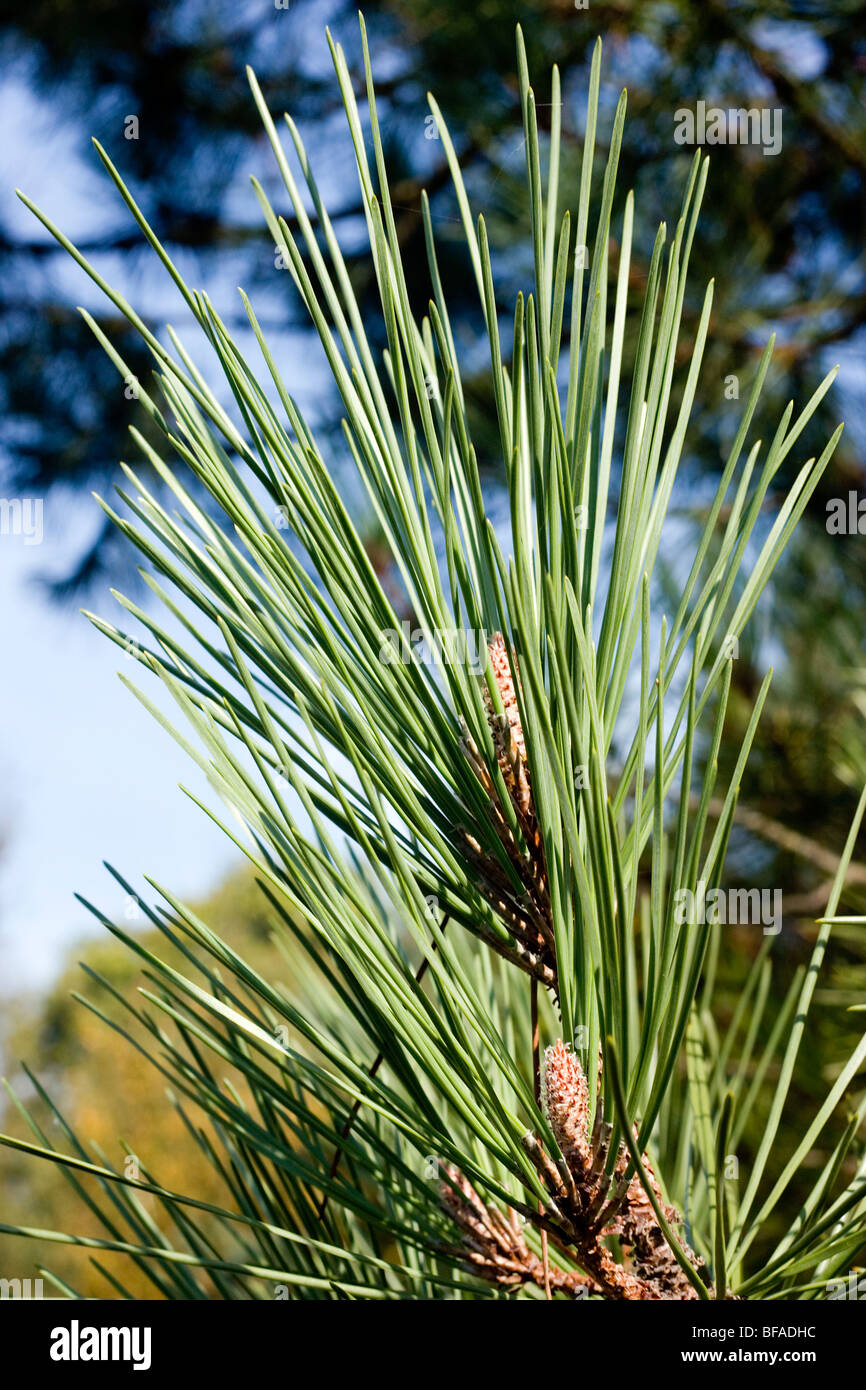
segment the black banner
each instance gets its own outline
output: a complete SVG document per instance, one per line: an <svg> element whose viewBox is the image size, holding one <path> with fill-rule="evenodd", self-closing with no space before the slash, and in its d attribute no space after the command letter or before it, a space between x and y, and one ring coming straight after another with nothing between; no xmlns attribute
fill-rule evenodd
<svg viewBox="0 0 866 1390"><path fill-rule="evenodd" d="M761 1367L768 1377L795 1367L820 1375L859 1362L863 1325L855 1294L806 1303L695 1302L634 1304L571 1301L532 1310L528 1300L475 1303L449 1314L441 1303L365 1302L362 1309L344 1303L285 1300L240 1303L94 1302L28 1299L0 1299L0 1323L7 1366L9 1356L23 1369L57 1384L120 1377L219 1375L223 1384L231 1375L293 1374L313 1361L330 1377L340 1365L353 1377L370 1369L371 1356L390 1347L388 1377L414 1375L419 1356L427 1377L440 1365L450 1376L483 1364L486 1377L503 1356L506 1370L522 1335L546 1334L533 1353L525 1342L521 1358L539 1358L536 1370L562 1376L567 1349L570 1378L595 1369L631 1373L646 1368L662 1374L677 1366L700 1374L713 1366L734 1373L741 1367ZM411 1335L414 1354L408 1363L404 1336ZM504 1306L519 1308L517 1325ZM555 1366L543 1362L558 1347Z"/></svg>

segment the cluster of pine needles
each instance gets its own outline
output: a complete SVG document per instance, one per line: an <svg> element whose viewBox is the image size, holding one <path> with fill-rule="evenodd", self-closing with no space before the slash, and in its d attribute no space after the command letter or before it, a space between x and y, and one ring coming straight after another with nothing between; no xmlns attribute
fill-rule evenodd
<svg viewBox="0 0 866 1390"><path fill-rule="evenodd" d="M759 932L732 1015L714 999L723 928L678 920L679 894L721 882L738 792L770 681L763 681L727 786L717 786L734 649L835 450L838 429L817 458L801 458L799 440L834 376L762 439L753 428L774 342L759 355L713 498L693 532L666 528L711 325L713 284L693 302L686 279L709 162L683 155L681 209L656 235L640 294L633 287L634 198L616 190L627 97L623 92L597 157L601 47L593 55L585 112L574 114L583 167L566 208L560 178L564 112L559 72L552 75L549 130L540 136L521 35L517 48L532 275L507 317L498 288L526 248L489 246L485 217L474 215L445 119L429 98L478 304L474 342L454 334L438 251L455 226L422 198L430 300L421 313L409 294L364 30L360 95L342 48L328 36L356 164L382 318L374 341L299 131L289 116L282 139L252 73L249 81L281 174L280 211L253 180L266 225L322 345L345 416L341 457L321 443L247 297L248 331L233 334L206 293L189 286L102 147L98 157L179 295L184 330L159 335L41 211L26 203L143 340L155 369L138 393L149 427L131 432L136 460L106 511L142 558L149 603L118 596L130 627L92 619L175 703L184 727L123 677L207 778L215 799L202 807L253 863L286 979L267 978L165 886L137 896L166 950L87 905L142 966L141 989L82 998L167 1083L167 1098L226 1194L221 1204L161 1186L157 1153L132 1174L91 1149L32 1075L33 1104L16 1101L33 1134L1 1142L61 1168L100 1233L45 1231L14 1216L0 1230L89 1250L120 1298L129 1292L105 1253L126 1257L164 1298L430 1299L528 1297L634 1300L822 1298L866 1242L865 1097L839 1116L866 1060L866 1039L837 1064L817 1114L799 1116L794 1147L782 1144L782 1124L865 803L861 800L811 957L771 1016L771 942ZM487 348L499 443L498 458L478 458L464 380ZM407 617L426 637L429 658L382 659ZM657 585L663 538L680 599L666 612ZM83 315L124 379L131 374L121 351L89 313ZM389 555L385 576L364 541L372 520ZM216 386L197 362L187 333L202 339ZM482 658L480 676L464 660L468 633ZM799 1178L806 1158L818 1168L806 1196ZM694 337L681 333L687 293ZM45 1269L65 1297L80 1291Z"/></svg>

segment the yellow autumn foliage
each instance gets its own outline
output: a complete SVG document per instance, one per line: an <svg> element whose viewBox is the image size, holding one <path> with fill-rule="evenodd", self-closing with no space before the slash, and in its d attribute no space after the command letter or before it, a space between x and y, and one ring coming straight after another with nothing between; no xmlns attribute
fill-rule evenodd
<svg viewBox="0 0 866 1390"><path fill-rule="evenodd" d="M213 1166L206 1161L173 1105L167 1103L167 1082L130 1042L71 996L75 990L127 1028L132 1020L82 968L79 960L104 977L128 999L145 983L140 960L108 934L80 945L49 995L37 1007L20 1009L7 1033L4 1070L55 1146L69 1153L73 1147L20 1068L26 1062L87 1150L86 1158L122 1171L131 1151L141 1168L166 1188L219 1204L233 1204ZM106 1229L66 1179L59 1165L36 1161L22 1153L0 1147L0 1221L104 1238ZM84 1297L117 1297L117 1291L96 1264L115 1275L135 1298L159 1298L159 1290L129 1258L46 1241L35 1242L0 1234L0 1277L37 1278L37 1266L45 1266ZM199 910L202 918L267 976L285 981L287 965L270 941L268 904L248 872L240 872L230 878ZM0 1129L16 1138L35 1140L25 1120L5 1097L0 1107ZM177 962L178 952L154 929L141 932L141 939L160 956ZM154 1198L142 1197L143 1209L173 1238L166 1216ZM107 1203L91 1178L84 1185ZM202 1115L192 1112L190 1121L201 1126ZM208 1219L197 1214L197 1223L205 1231ZM129 1230L118 1220L119 1239ZM45 1282L45 1295L56 1292Z"/></svg>

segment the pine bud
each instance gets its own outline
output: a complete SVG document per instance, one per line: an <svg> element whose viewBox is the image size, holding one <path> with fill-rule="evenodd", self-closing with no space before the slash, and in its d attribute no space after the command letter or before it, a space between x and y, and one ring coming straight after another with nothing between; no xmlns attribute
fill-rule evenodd
<svg viewBox="0 0 866 1390"><path fill-rule="evenodd" d="M485 702L501 772L515 806L523 816L527 816L532 808L524 739L517 696L506 647L502 634L497 632L491 639L488 645L492 669L504 710L504 716L495 717L489 693L485 693Z"/></svg>
<svg viewBox="0 0 866 1390"><path fill-rule="evenodd" d="M560 1039L545 1051L542 1084L542 1098L547 1117L562 1153L575 1176L588 1166L590 1158L589 1127L589 1097L587 1081L577 1056L568 1050Z"/></svg>

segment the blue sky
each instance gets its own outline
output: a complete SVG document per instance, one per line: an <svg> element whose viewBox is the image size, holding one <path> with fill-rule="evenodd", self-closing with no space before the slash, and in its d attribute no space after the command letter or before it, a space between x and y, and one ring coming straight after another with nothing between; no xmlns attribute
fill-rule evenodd
<svg viewBox="0 0 866 1390"><path fill-rule="evenodd" d="M46 602L32 582L35 572L45 567L48 537L62 525L69 535L75 510L81 525L92 499L77 506L56 496L45 505L46 543L27 547L21 537L0 538L0 640L6 657L5 678L0 685L0 833L0 991L45 986L74 937L102 929L73 896L76 890L107 912L125 912L125 898L101 864L107 859L140 889L144 872L186 897L202 895L239 857L222 834L177 786L179 781L214 804L204 777L117 678L118 669L136 679L140 671L74 608L62 609ZM103 616L119 621L120 610L109 596L94 605ZM145 679L150 697L158 696L157 683Z"/></svg>
<svg viewBox="0 0 866 1390"><path fill-rule="evenodd" d="M42 596L37 576L67 573L99 521L98 503L87 493L45 498L43 544L27 545L21 537L0 534L0 640L7 661L0 686L0 994L46 987L76 938L103 930L73 896L77 891L110 916L122 915L127 901L103 866L106 859L151 901L155 896L142 879L146 874L188 900L203 896L243 860L239 852L178 786L179 782L225 817L204 776L118 680L118 670L140 683L176 724L183 722L155 680L95 630L74 604L62 609ZM66 119L59 101L33 95L24 72L7 69L0 79L0 228L36 240L49 238L13 193L19 187L76 242L104 233L114 225L128 229L130 217L93 151L80 118ZM98 261L101 272L153 318L172 323L207 373L215 360L190 330L191 317L155 256L135 254L131 259L111 255ZM296 397L305 409L330 381L324 357L311 356L308 335L281 334ZM267 184L278 177L262 137L258 159L226 184L225 201L255 220L261 215L247 178L253 170ZM105 304L102 294L70 259L58 255L49 270L63 296L90 309ZM207 289L220 313L239 318L237 266L226 264L219 284L208 281ZM351 142L345 133L341 163L330 144L320 184L326 196L350 173ZM85 606L128 631L132 625L103 584L85 596ZM286 284L280 272L270 306L254 301L270 320L284 311ZM329 64L323 35L308 63ZM274 250L263 227L261 253L270 268ZM148 598L136 592L136 602L147 607Z"/></svg>
<svg viewBox="0 0 866 1390"><path fill-rule="evenodd" d="M140 889L146 873L187 898L202 895L239 861L238 852L178 787L179 781L214 804L204 778L119 681L116 671L136 674L119 649L95 631L74 605L62 609L44 599L35 580L38 574L63 572L64 556L73 554L96 522L97 504L87 493L82 497L54 496L44 501L44 543L28 546L21 536L0 535L0 642L5 659L0 702L0 993L46 986L75 938L103 930L74 898L76 890L109 913L123 913L126 901L101 863L107 859ZM112 193L95 162L83 167L76 155L81 136L59 121L54 108L33 98L17 77L0 80L0 202L3 224L33 233L32 220L11 193L16 184L63 221L64 228L78 238L104 224ZM121 611L106 590L88 598L88 605L108 620L121 622ZM76 289L82 299L89 295L86 279L78 271ZM149 682L149 695L157 696L156 682Z"/></svg>

